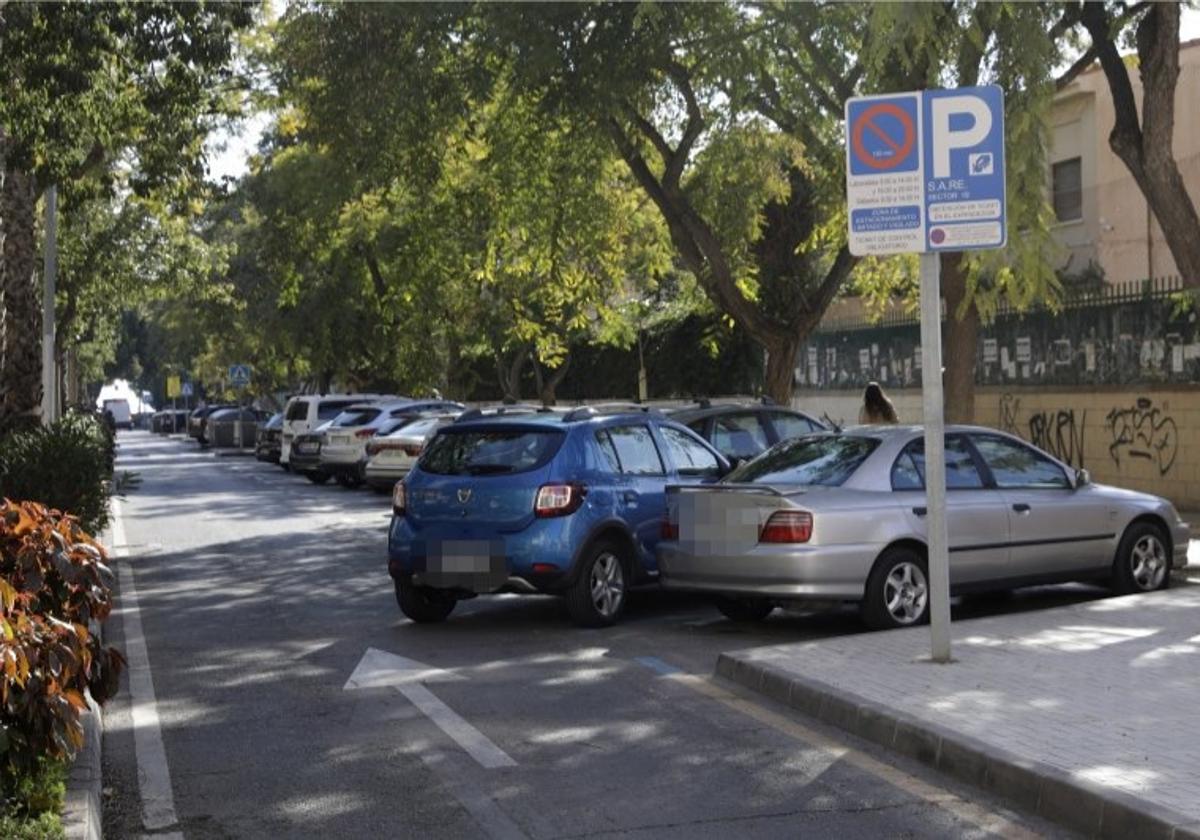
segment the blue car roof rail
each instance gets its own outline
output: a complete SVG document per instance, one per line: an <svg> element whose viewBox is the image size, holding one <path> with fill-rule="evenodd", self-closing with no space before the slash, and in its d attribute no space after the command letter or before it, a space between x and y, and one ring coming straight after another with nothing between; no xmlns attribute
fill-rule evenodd
<svg viewBox="0 0 1200 840"><path fill-rule="evenodd" d="M561 421L565 423L598 416L637 412L658 414L657 410L650 406L638 403L618 403L601 404L580 406L569 411L564 416Z"/></svg>
<svg viewBox="0 0 1200 840"><path fill-rule="evenodd" d="M510 404L488 409L472 408L463 411L454 422L458 423L493 416L525 415L537 413L545 413L552 410L545 407L527 404Z"/></svg>

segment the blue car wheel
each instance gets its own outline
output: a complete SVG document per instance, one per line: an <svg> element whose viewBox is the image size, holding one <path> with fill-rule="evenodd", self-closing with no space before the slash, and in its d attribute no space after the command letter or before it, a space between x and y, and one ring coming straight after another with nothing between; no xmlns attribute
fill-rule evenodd
<svg viewBox="0 0 1200 840"><path fill-rule="evenodd" d="M624 607L627 587L627 572L629 565L620 548L611 542L601 540L592 545L582 559L578 576L566 595L568 610L572 618L577 624L587 627L601 627L613 625Z"/></svg>
<svg viewBox="0 0 1200 840"><path fill-rule="evenodd" d="M455 608L456 600L451 594L422 586L418 586L406 581L395 580L395 591L398 604L403 614L416 623L437 623L445 620Z"/></svg>

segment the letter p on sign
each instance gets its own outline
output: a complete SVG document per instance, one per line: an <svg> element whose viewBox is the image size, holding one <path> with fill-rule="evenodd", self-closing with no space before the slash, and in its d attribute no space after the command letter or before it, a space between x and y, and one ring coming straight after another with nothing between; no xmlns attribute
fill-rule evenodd
<svg viewBox="0 0 1200 840"><path fill-rule="evenodd" d="M973 148L987 139L992 127L992 118L990 110L982 100L974 96L947 96L931 100L931 120L932 176L939 179L951 177L951 152L955 149ZM974 120L970 127L955 129L951 127L951 116L968 115Z"/></svg>

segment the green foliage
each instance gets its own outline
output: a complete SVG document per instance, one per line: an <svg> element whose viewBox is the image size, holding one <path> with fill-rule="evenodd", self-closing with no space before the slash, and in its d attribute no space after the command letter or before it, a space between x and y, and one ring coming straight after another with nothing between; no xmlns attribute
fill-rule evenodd
<svg viewBox="0 0 1200 840"><path fill-rule="evenodd" d="M1062 9L1046 4L960 2L953 4L877 4L872 8L871 29L891 36L872 40L866 58L869 85L886 91L886 80L898 65L906 72L919 73L923 85L943 87L997 84L1005 90L1006 165L1009 237L1006 249L970 253L967 257L967 291L961 307L975 306L986 322L1004 299L1020 309L1039 303L1057 306L1060 286L1052 266L1058 254L1050 233L1054 221L1045 190L1047 119L1054 92L1053 71L1064 60L1069 38L1057 42L1046 36ZM901 257L860 266L855 285L873 304L897 294L915 303L917 289L915 268L908 258Z"/></svg>
<svg viewBox="0 0 1200 840"><path fill-rule="evenodd" d="M104 564L104 549L83 530L76 519L33 502L4 502L0 503L0 785L9 803L45 766L46 761L68 761L82 744L81 714L86 710L85 690L101 704L115 693L124 659L115 648L105 648L88 627L90 621L103 621L111 611L110 571Z"/></svg>
<svg viewBox="0 0 1200 840"><path fill-rule="evenodd" d="M253 6L243 3L178 5L164 1L129 4L6 4L1 29L5 59L0 68L0 122L7 136L7 165L36 173L42 182L68 185L91 173L103 176L82 188L90 190L111 184L112 162L128 151L137 164L133 185L140 189L175 182L182 172L194 182L201 176L197 142L211 118L228 110L226 96L234 81L231 66L236 31L251 24Z"/></svg>
<svg viewBox="0 0 1200 840"><path fill-rule="evenodd" d="M0 814L0 836L10 840L63 840L66 835L58 813L48 811L40 814L34 818L26 818L14 815Z"/></svg>
<svg viewBox="0 0 1200 840"><path fill-rule="evenodd" d="M34 764L30 771L11 774L0 774L2 804L0 808L0 836L10 840L58 840L66 835L59 816L65 801L68 763L64 760L45 758Z"/></svg>
<svg viewBox="0 0 1200 840"><path fill-rule="evenodd" d="M53 508L69 512L80 520L89 530L98 531L108 522L109 481L113 474L114 445L110 430L92 414L69 413L51 425L11 433L0 442L0 497L40 502Z"/></svg>

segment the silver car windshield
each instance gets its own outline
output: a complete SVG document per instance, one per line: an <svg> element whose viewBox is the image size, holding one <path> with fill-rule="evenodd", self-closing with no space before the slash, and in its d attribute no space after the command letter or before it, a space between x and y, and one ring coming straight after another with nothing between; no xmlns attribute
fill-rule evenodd
<svg viewBox="0 0 1200 840"><path fill-rule="evenodd" d="M844 435L812 435L782 442L756 458L736 468L722 480L728 483L752 483L839 487L848 479L879 444L876 438Z"/></svg>

